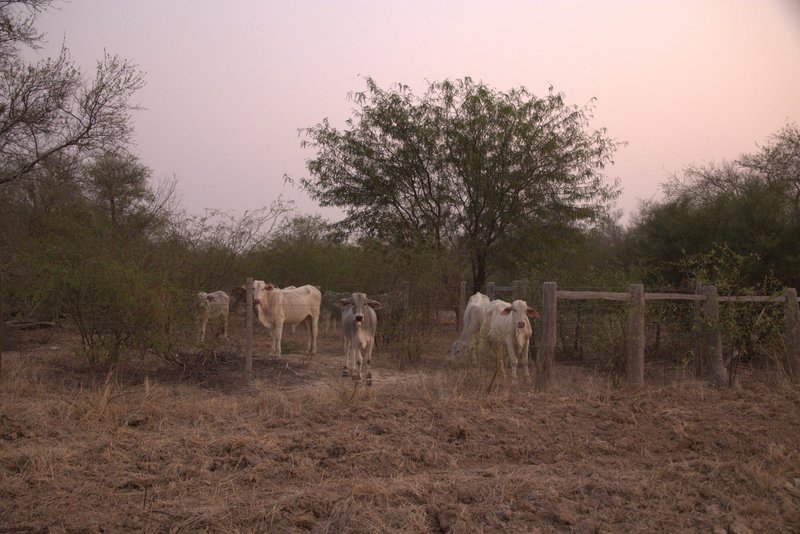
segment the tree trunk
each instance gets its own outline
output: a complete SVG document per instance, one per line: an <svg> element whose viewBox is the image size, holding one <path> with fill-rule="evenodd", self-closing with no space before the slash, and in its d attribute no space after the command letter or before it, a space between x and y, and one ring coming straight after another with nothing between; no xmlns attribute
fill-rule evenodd
<svg viewBox="0 0 800 534"><path fill-rule="evenodd" d="M485 286L487 278L486 259L484 254L478 252L471 258L472 276L472 294L481 291Z"/></svg>

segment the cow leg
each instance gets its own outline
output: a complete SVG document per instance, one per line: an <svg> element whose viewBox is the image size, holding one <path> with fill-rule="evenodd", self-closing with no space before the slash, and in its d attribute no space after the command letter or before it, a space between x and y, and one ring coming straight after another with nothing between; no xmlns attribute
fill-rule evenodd
<svg viewBox="0 0 800 534"><path fill-rule="evenodd" d="M273 354L276 356L280 356L282 353L281 345L282 339L283 321L277 321L273 329L273 335L274 333L273 342Z"/></svg>
<svg viewBox="0 0 800 534"><path fill-rule="evenodd" d="M371 357L374 346L374 341L370 341L364 351L365 368L366 380L366 385L371 387L372 383L371 368Z"/></svg>
<svg viewBox="0 0 800 534"><path fill-rule="evenodd" d="M529 340L523 346L521 350L520 358L519 358L523 366L523 375L528 379L530 378L529 367Z"/></svg>
<svg viewBox="0 0 800 534"><path fill-rule="evenodd" d="M228 326L229 318L227 314L226 314L223 319L223 336L225 340L228 340Z"/></svg>
<svg viewBox="0 0 800 534"><path fill-rule="evenodd" d="M464 350L464 360L469 362L473 365L477 365L478 343L476 340L471 340L467 346Z"/></svg>
<svg viewBox="0 0 800 534"><path fill-rule="evenodd" d="M351 351L353 359L354 365L352 379L359 382L362 378L362 370L363 360L360 346L356 345L351 347Z"/></svg>
<svg viewBox="0 0 800 534"><path fill-rule="evenodd" d="M310 353L312 356L317 354L317 340L319 321L319 314L313 314L308 317L309 325L310 349Z"/></svg>
<svg viewBox="0 0 800 534"><path fill-rule="evenodd" d="M323 327L323 336L326 337L328 336L331 318L331 313L326 311L322 313Z"/></svg>
<svg viewBox="0 0 800 534"><path fill-rule="evenodd" d="M342 371L342 376L346 377L350 375L350 346L348 337L345 335L343 338L343 347L345 356L345 360L344 367Z"/></svg>
<svg viewBox="0 0 800 534"><path fill-rule="evenodd" d="M207 323L207 319L201 321L198 330L198 335L197 342L201 344L204 340L206 331Z"/></svg>
<svg viewBox="0 0 800 534"><path fill-rule="evenodd" d="M517 369L518 361L515 348L513 339L506 339L506 343L507 351L509 356L509 360L511 372L511 381L512 385L517 385Z"/></svg>

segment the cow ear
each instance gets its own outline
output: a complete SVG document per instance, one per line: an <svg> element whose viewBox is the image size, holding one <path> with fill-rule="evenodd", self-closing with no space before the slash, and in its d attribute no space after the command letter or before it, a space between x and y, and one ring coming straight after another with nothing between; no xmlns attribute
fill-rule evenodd
<svg viewBox="0 0 800 534"><path fill-rule="evenodd" d="M381 309L383 305L379 302L374 300L368 299L367 304L374 309Z"/></svg>
<svg viewBox="0 0 800 534"><path fill-rule="evenodd" d="M540 316L539 313L535 310L529 307L528 306L526 313L528 317L537 319L541 317Z"/></svg>
<svg viewBox="0 0 800 534"><path fill-rule="evenodd" d="M266 285L265 288L267 291L271 291L275 289L275 286L271 285Z"/></svg>
<svg viewBox="0 0 800 534"><path fill-rule="evenodd" d="M510 306L508 307L507 307L501 311L501 315L505 316L510 314L513 310L514 309Z"/></svg>

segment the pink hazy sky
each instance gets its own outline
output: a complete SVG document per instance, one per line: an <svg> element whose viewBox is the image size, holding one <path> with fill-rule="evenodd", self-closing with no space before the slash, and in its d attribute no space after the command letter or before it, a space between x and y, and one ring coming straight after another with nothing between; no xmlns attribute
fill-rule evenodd
<svg viewBox="0 0 800 534"><path fill-rule="evenodd" d="M283 175L306 176L305 161L314 154L301 148L297 130L327 118L340 127L354 106L345 95L365 88L362 76L371 76L384 88L401 81L421 95L428 81L469 76L502 91L521 85L542 96L551 84L571 104L582 105L596 97L593 127L606 127L610 136L630 143L619 150L606 175L620 179L623 192L617 203L628 218L641 199L660 198L660 183L691 164L732 159L755 150L787 123L800 123L800 0L707 0L347 1L76 0L58 3L38 19L49 44L38 55L54 55L63 40L77 63L89 76L104 50L135 62L146 74L147 86L133 97L143 109L135 113L137 154L158 178L176 176L182 205L192 214L211 208L238 213L267 205L280 196L295 201L299 211L336 218L339 211L319 208L305 193L284 183Z"/></svg>

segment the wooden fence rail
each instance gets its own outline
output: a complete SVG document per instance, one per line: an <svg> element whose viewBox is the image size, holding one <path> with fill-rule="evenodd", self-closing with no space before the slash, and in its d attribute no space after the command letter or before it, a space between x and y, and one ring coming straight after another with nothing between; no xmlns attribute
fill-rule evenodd
<svg viewBox="0 0 800 534"><path fill-rule="evenodd" d="M555 282L545 282L543 286L542 325L542 339L536 358L537 375L535 381L536 391L545 391L551 382L557 335L557 300L604 300L624 302L628 304L626 383L632 386L644 386L645 318L645 302L666 300L693 301L700 307L694 320L703 324L697 330L703 333L703 343L699 351L698 371L705 373L711 383L718 386L729 384L728 372L723 361L721 328L719 318L719 303L727 302L744 303L784 303L784 339L787 351L787 372L793 383L800 383L800 312L796 290L788 287L782 295L756 296L719 296L715 286L703 286L697 294L667 293L645 293L642 284L632 284L627 292L581 291L558 290Z"/></svg>

